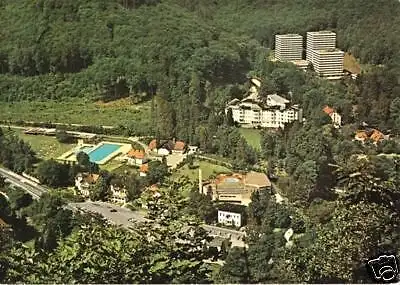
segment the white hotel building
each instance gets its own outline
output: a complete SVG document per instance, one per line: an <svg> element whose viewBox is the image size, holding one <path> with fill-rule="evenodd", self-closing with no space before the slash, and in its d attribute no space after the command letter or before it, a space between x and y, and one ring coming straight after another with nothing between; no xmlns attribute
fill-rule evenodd
<svg viewBox="0 0 400 285"><path fill-rule="evenodd" d="M329 31L317 31L315 32L307 32L306 53L306 60L310 62L314 65L315 65L314 60L314 56L313 51L320 50L334 49L336 46L336 33Z"/></svg>
<svg viewBox="0 0 400 285"><path fill-rule="evenodd" d="M266 102L262 102L256 98L250 96L242 100L235 99L229 102L225 110L226 114L231 108L233 120L238 123L243 127L254 128L254 127L275 128L284 128L286 123L287 124L297 120L302 121L302 109L300 109L298 105L289 106L289 100L275 94L271 95L268 95Z"/></svg>
<svg viewBox="0 0 400 285"><path fill-rule="evenodd" d="M340 79L343 75L344 52L336 48L336 33L329 31L319 31L315 32L307 32L307 40L306 59L313 64L314 69L319 76L325 77L329 79Z"/></svg>
<svg viewBox="0 0 400 285"><path fill-rule="evenodd" d="M302 59L303 45L303 37L298 34L285 34L281 35L275 35L275 58L280 61L296 61Z"/></svg>
<svg viewBox="0 0 400 285"><path fill-rule="evenodd" d="M313 56L314 64L313 62L314 69L316 73L323 77L331 78L332 79L339 78L343 76L344 62L344 52L338 49L333 49L329 50L317 50L313 52Z"/></svg>

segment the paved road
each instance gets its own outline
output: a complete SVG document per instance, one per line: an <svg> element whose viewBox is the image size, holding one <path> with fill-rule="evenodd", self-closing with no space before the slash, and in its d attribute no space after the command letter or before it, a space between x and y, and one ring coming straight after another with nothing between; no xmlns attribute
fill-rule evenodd
<svg viewBox="0 0 400 285"><path fill-rule="evenodd" d="M136 221L140 222L151 221L151 220L145 218L144 214L140 212L121 207L110 203L102 202L96 202L86 201L88 202L76 203L70 203L69 205L75 208L90 212L95 212L100 214L113 223L127 228L131 227L134 224L130 221ZM232 242L236 242L238 244L242 243L242 239L245 235L244 232L228 229L207 225L201 226L212 235L226 238L228 237L232 237Z"/></svg>
<svg viewBox="0 0 400 285"><path fill-rule="evenodd" d="M42 194L48 191L48 189L34 182L29 180L24 177L6 169L2 168L0 168L0 175L4 176L6 178L6 182L7 182L19 187L27 192L31 194L34 199L38 199Z"/></svg>
<svg viewBox="0 0 400 285"><path fill-rule="evenodd" d="M201 155L195 154L194 156L198 158L206 160L219 165L220 164L229 168L232 168L232 164L227 162L223 161L213 158Z"/></svg>
<svg viewBox="0 0 400 285"><path fill-rule="evenodd" d="M135 211L109 203L103 202L97 202L87 201L89 202L73 203L68 204L68 208L72 210L82 210L90 212L97 212L113 223L127 228L131 227L134 224L130 221L137 221L141 222L148 221L141 212ZM49 192L49 189L32 181L31 181L20 175L6 169L0 167L0 174L5 177L7 182L17 186L29 193L37 200L43 193ZM234 246L242 246L245 244L242 240L245 235L244 232L207 225L201 226L212 235L226 238L230 236Z"/></svg>

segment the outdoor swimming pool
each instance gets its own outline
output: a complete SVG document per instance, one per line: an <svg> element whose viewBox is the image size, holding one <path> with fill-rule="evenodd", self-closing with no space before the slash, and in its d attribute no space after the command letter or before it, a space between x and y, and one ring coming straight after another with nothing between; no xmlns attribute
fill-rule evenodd
<svg viewBox="0 0 400 285"><path fill-rule="evenodd" d="M96 147L88 152L87 153L89 156L91 162L93 162L98 163L111 154L120 148L122 146L119 144L114 144L104 143L97 147Z"/></svg>

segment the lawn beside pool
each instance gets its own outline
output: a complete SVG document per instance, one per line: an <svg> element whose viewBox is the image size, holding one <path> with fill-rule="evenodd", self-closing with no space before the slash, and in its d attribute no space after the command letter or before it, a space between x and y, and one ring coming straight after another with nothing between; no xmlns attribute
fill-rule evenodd
<svg viewBox="0 0 400 285"><path fill-rule="evenodd" d="M239 131L244 138L245 138L249 145L250 145L257 150L261 150L261 130L257 129L244 128L240 128Z"/></svg>
<svg viewBox="0 0 400 285"><path fill-rule="evenodd" d="M199 169L200 167L202 171L202 175L203 179L208 179L211 175L221 173L228 173L232 171L228 168L223 166L213 164L209 162L205 161L198 161L194 163L196 164L194 165L199 165L199 168L191 169L188 168L188 165L183 166L183 167L178 169L177 171L173 173L172 178L176 179L183 176L187 176L190 180L197 181L198 179L199 174Z"/></svg>
<svg viewBox="0 0 400 285"><path fill-rule="evenodd" d="M54 159L64 153L70 149L75 145L73 144L66 144L58 142L55 137L38 135L27 135L23 133L21 129L14 129L14 133L25 142L29 143L32 148L32 150L36 152L39 158L45 159L49 159L53 158Z"/></svg>

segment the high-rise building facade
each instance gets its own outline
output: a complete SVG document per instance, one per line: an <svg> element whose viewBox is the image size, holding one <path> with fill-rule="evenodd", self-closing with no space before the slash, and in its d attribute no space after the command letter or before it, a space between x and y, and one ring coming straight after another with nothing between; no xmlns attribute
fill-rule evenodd
<svg viewBox="0 0 400 285"><path fill-rule="evenodd" d="M275 35L275 58L280 61L287 61L300 60L302 59L303 45L303 37L298 34L285 34L281 35Z"/></svg>
<svg viewBox="0 0 400 285"><path fill-rule="evenodd" d="M319 31L315 32L307 32L306 54L306 60L314 64L314 57L313 51L320 50L334 49L336 46L336 33L329 31Z"/></svg>
<svg viewBox="0 0 400 285"><path fill-rule="evenodd" d="M326 50L313 50L313 63L314 69L318 75L334 79L343 76L344 52L338 49L330 49Z"/></svg>

